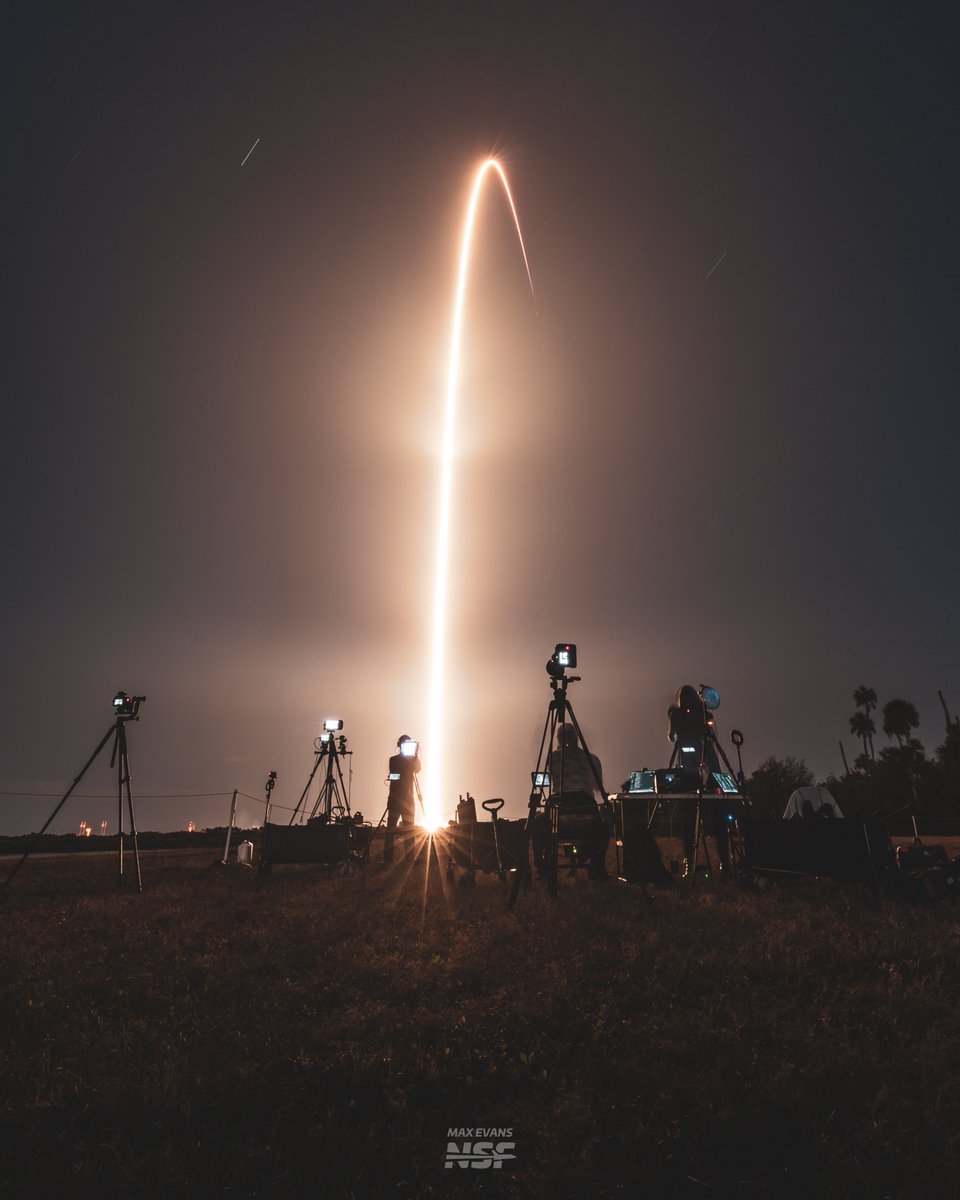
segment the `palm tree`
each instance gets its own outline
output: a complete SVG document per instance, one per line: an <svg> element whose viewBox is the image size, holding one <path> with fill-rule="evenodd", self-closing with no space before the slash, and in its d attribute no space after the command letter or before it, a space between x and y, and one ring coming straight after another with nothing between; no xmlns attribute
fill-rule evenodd
<svg viewBox="0 0 960 1200"><path fill-rule="evenodd" d="M868 757L868 743L872 747L872 736L876 731L874 723L868 715L859 711L850 717L850 726L851 732L862 740L864 749L864 758L872 757L872 752Z"/></svg>
<svg viewBox="0 0 960 1200"><path fill-rule="evenodd" d="M893 699L884 706L883 715L883 731L890 738L896 738L900 746L910 741L912 732L919 724L919 716L916 708L911 702L901 699Z"/></svg>
<svg viewBox="0 0 960 1200"><path fill-rule="evenodd" d="M853 695L856 707L864 709L864 714L869 721L871 711L877 706L878 700L876 690L861 684L855 691ZM875 758L872 738L875 728L871 723L871 728L865 743L865 754L867 749L867 742L869 742L869 754L871 759Z"/></svg>
<svg viewBox="0 0 960 1200"><path fill-rule="evenodd" d="M877 694L875 690L864 685L862 685L855 690L853 698L857 707L863 707L867 716L869 716L872 709L877 706Z"/></svg>

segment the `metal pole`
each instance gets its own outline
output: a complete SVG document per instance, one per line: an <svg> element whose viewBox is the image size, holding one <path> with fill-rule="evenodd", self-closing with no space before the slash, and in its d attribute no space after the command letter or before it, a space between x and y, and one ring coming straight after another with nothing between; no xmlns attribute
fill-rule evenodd
<svg viewBox="0 0 960 1200"><path fill-rule="evenodd" d="M118 832L119 836L118 853L118 880L122 883L123 867L123 843L124 839L123 826L123 755L119 753L122 735L122 722L118 716L116 727L116 738L113 750L113 754L117 761L118 783Z"/></svg>
<svg viewBox="0 0 960 1200"><path fill-rule="evenodd" d="M223 865L228 865L231 839L235 823L238 793L238 789L234 788L232 795L230 813L225 846L222 861Z"/></svg>
<svg viewBox="0 0 960 1200"><path fill-rule="evenodd" d="M265 841L266 826L269 821L271 804L271 795L276 782L277 772L270 771L265 786L265 795L266 793L264 820L264 839Z"/></svg>

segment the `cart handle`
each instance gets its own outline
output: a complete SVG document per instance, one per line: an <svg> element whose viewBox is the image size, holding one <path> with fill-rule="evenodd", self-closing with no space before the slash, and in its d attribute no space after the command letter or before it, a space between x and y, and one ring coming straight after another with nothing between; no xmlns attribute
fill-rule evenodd
<svg viewBox="0 0 960 1200"><path fill-rule="evenodd" d="M482 808L494 815L504 806L505 801L501 798L495 798L493 799L489 799L482 802Z"/></svg>

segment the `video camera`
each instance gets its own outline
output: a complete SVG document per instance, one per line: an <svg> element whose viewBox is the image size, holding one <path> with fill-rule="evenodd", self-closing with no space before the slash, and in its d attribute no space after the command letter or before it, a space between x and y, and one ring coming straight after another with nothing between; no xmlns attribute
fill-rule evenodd
<svg viewBox="0 0 960 1200"><path fill-rule="evenodd" d="M120 689L113 699L113 707L116 717L124 719L138 719L139 707L146 700L146 696L132 696Z"/></svg>

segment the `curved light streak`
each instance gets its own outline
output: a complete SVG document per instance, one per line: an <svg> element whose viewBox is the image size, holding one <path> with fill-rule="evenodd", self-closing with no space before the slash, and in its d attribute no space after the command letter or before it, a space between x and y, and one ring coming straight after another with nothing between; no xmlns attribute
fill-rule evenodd
<svg viewBox="0 0 960 1200"><path fill-rule="evenodd" d="M505 171L497 158L487 158L476 170L467 208L461 243L452 322L443 430L434 602L428 733L429 768L426 772L424 795L425 820L428 828L435 828L441 820L444 779L443 762L444 653L445 644L447 587L455 417L464 307L476 212L485 180L492 170L499 177L512 214L532 294L533 283L516 209Z"/></svg>

